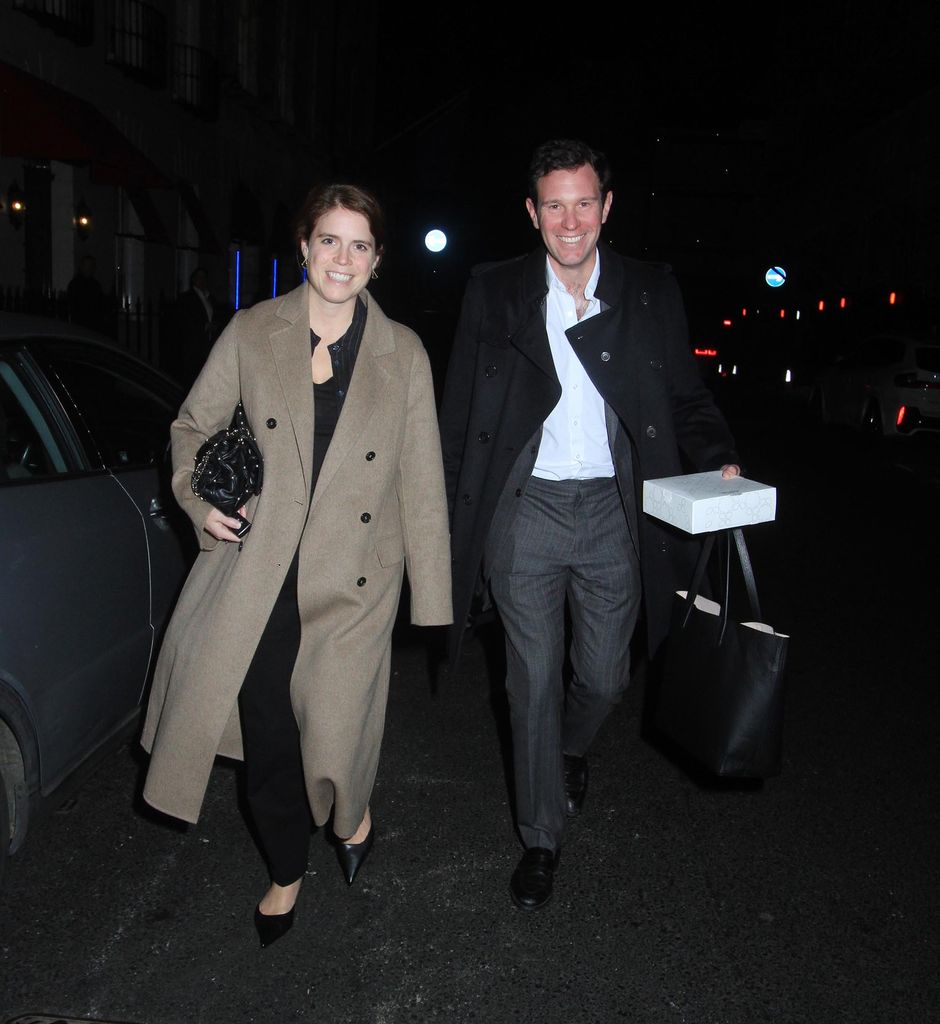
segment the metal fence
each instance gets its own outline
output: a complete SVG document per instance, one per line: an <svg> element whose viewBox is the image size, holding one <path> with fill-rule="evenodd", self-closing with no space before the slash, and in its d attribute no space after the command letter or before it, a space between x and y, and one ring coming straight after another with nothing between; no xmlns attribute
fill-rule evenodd
<svg viewBox="0 0 940 1024"><path fill-rule="evenodd" d="M94 330L112 339L123 349L156 367L161 368L161 340L163 328L170 323L169 304L162 293L157 299L138 299L132 302L105 295L95 310L85 308L79 317L71 307L66 292L36 292L21 288L0 286L0 311L20 313L52 318Z"/></svg>

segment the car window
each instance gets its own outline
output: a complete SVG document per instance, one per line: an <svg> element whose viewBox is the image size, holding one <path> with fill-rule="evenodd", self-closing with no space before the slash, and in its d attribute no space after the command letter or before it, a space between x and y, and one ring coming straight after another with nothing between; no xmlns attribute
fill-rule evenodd
<svg viewBox="0 0 940 1024"><path fill-rule="evenodd" d="M934 373L940 372L940 346L923 346L916 349L915 357L916 365L919 369Z"/></svg>
<svg viewBox="0 0 940 1024"><path fill-rule="evenodd" d="M871 367L889 366L904 360L904 342L896 338L876 337L868 339L859 345L852 362L862 366Z"/></svg>
<svg viewBox="0 0 940 1024"><path fill-rule="evenodd" d="M161 460L169 439L169 427L177 412L176 393L162 378L117 352L61 342L43 342L48 362L68 391L92 437L107 467L113 469L151 464Z"/></svg>
<svg viewBox="0 0 940 1024"><path fill-rule="evenodd" d="M18 481L58 475L68 472L68 464L64 454L45 415L11 362L0 358L0 485Z"/></svg>

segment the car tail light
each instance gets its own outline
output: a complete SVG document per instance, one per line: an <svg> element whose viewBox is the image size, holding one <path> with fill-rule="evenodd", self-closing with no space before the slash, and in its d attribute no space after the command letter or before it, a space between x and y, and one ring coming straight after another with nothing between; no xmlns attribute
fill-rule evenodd
<svg viewBox="0 0 940 1024"><path fill-rule="evenodd" d="M907 408L905 405L901 405L898 410L896 421L896 428L902 428L907 410Z"/></svg>

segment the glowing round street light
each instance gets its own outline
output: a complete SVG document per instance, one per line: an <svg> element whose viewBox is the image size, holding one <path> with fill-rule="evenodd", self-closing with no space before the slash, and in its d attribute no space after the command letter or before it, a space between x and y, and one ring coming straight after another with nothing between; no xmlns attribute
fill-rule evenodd
<svg viewBox="0 0 940 1024"><path fill-rule="evenodd" d="M446 246L447 242L447 238L444 232L439 229L432 229L425 236L424 241L426 248L431 252L437 253L442 251Z"/></svg>

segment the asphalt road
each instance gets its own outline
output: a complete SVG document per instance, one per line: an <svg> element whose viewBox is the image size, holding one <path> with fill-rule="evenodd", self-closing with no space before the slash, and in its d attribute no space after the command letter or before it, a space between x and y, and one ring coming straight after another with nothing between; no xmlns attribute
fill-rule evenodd
<svg viewBox="0 0 940 1024"><path fill-rule="evenodd" d="M762 786L710 786L690 777L642 735L643 672L590 753L592 779L587 806L564 848L553 904L534 915L514 910L506 887L519 853L507 790L498 643L492 633L470 643L458 671L436 670L415 632L403 631L395 653L386 742L373 804L379 840L358 881L348 890L326 841L315 841L293 932L269 950L259 951L250 916L267 878L240 812L236 770L221 764L213 775L201 824L185 830L143 810L138 797L142 759L130 746L112 755L73 801L40 825L11 864L0 903L0 1022L27 1012L154 1024L322 1021L332 1024L397 1024L404 1021L699 1024L932 1022L940 1019L940 886L937 624L940 557L936 447L920 446L916 465L894 446L871 446L838 431L814 432L792 410L763 402L731 412L747 456L748 475L779 486L778 522L747 531L769 622L791 635L784 772Z"/></svg>

